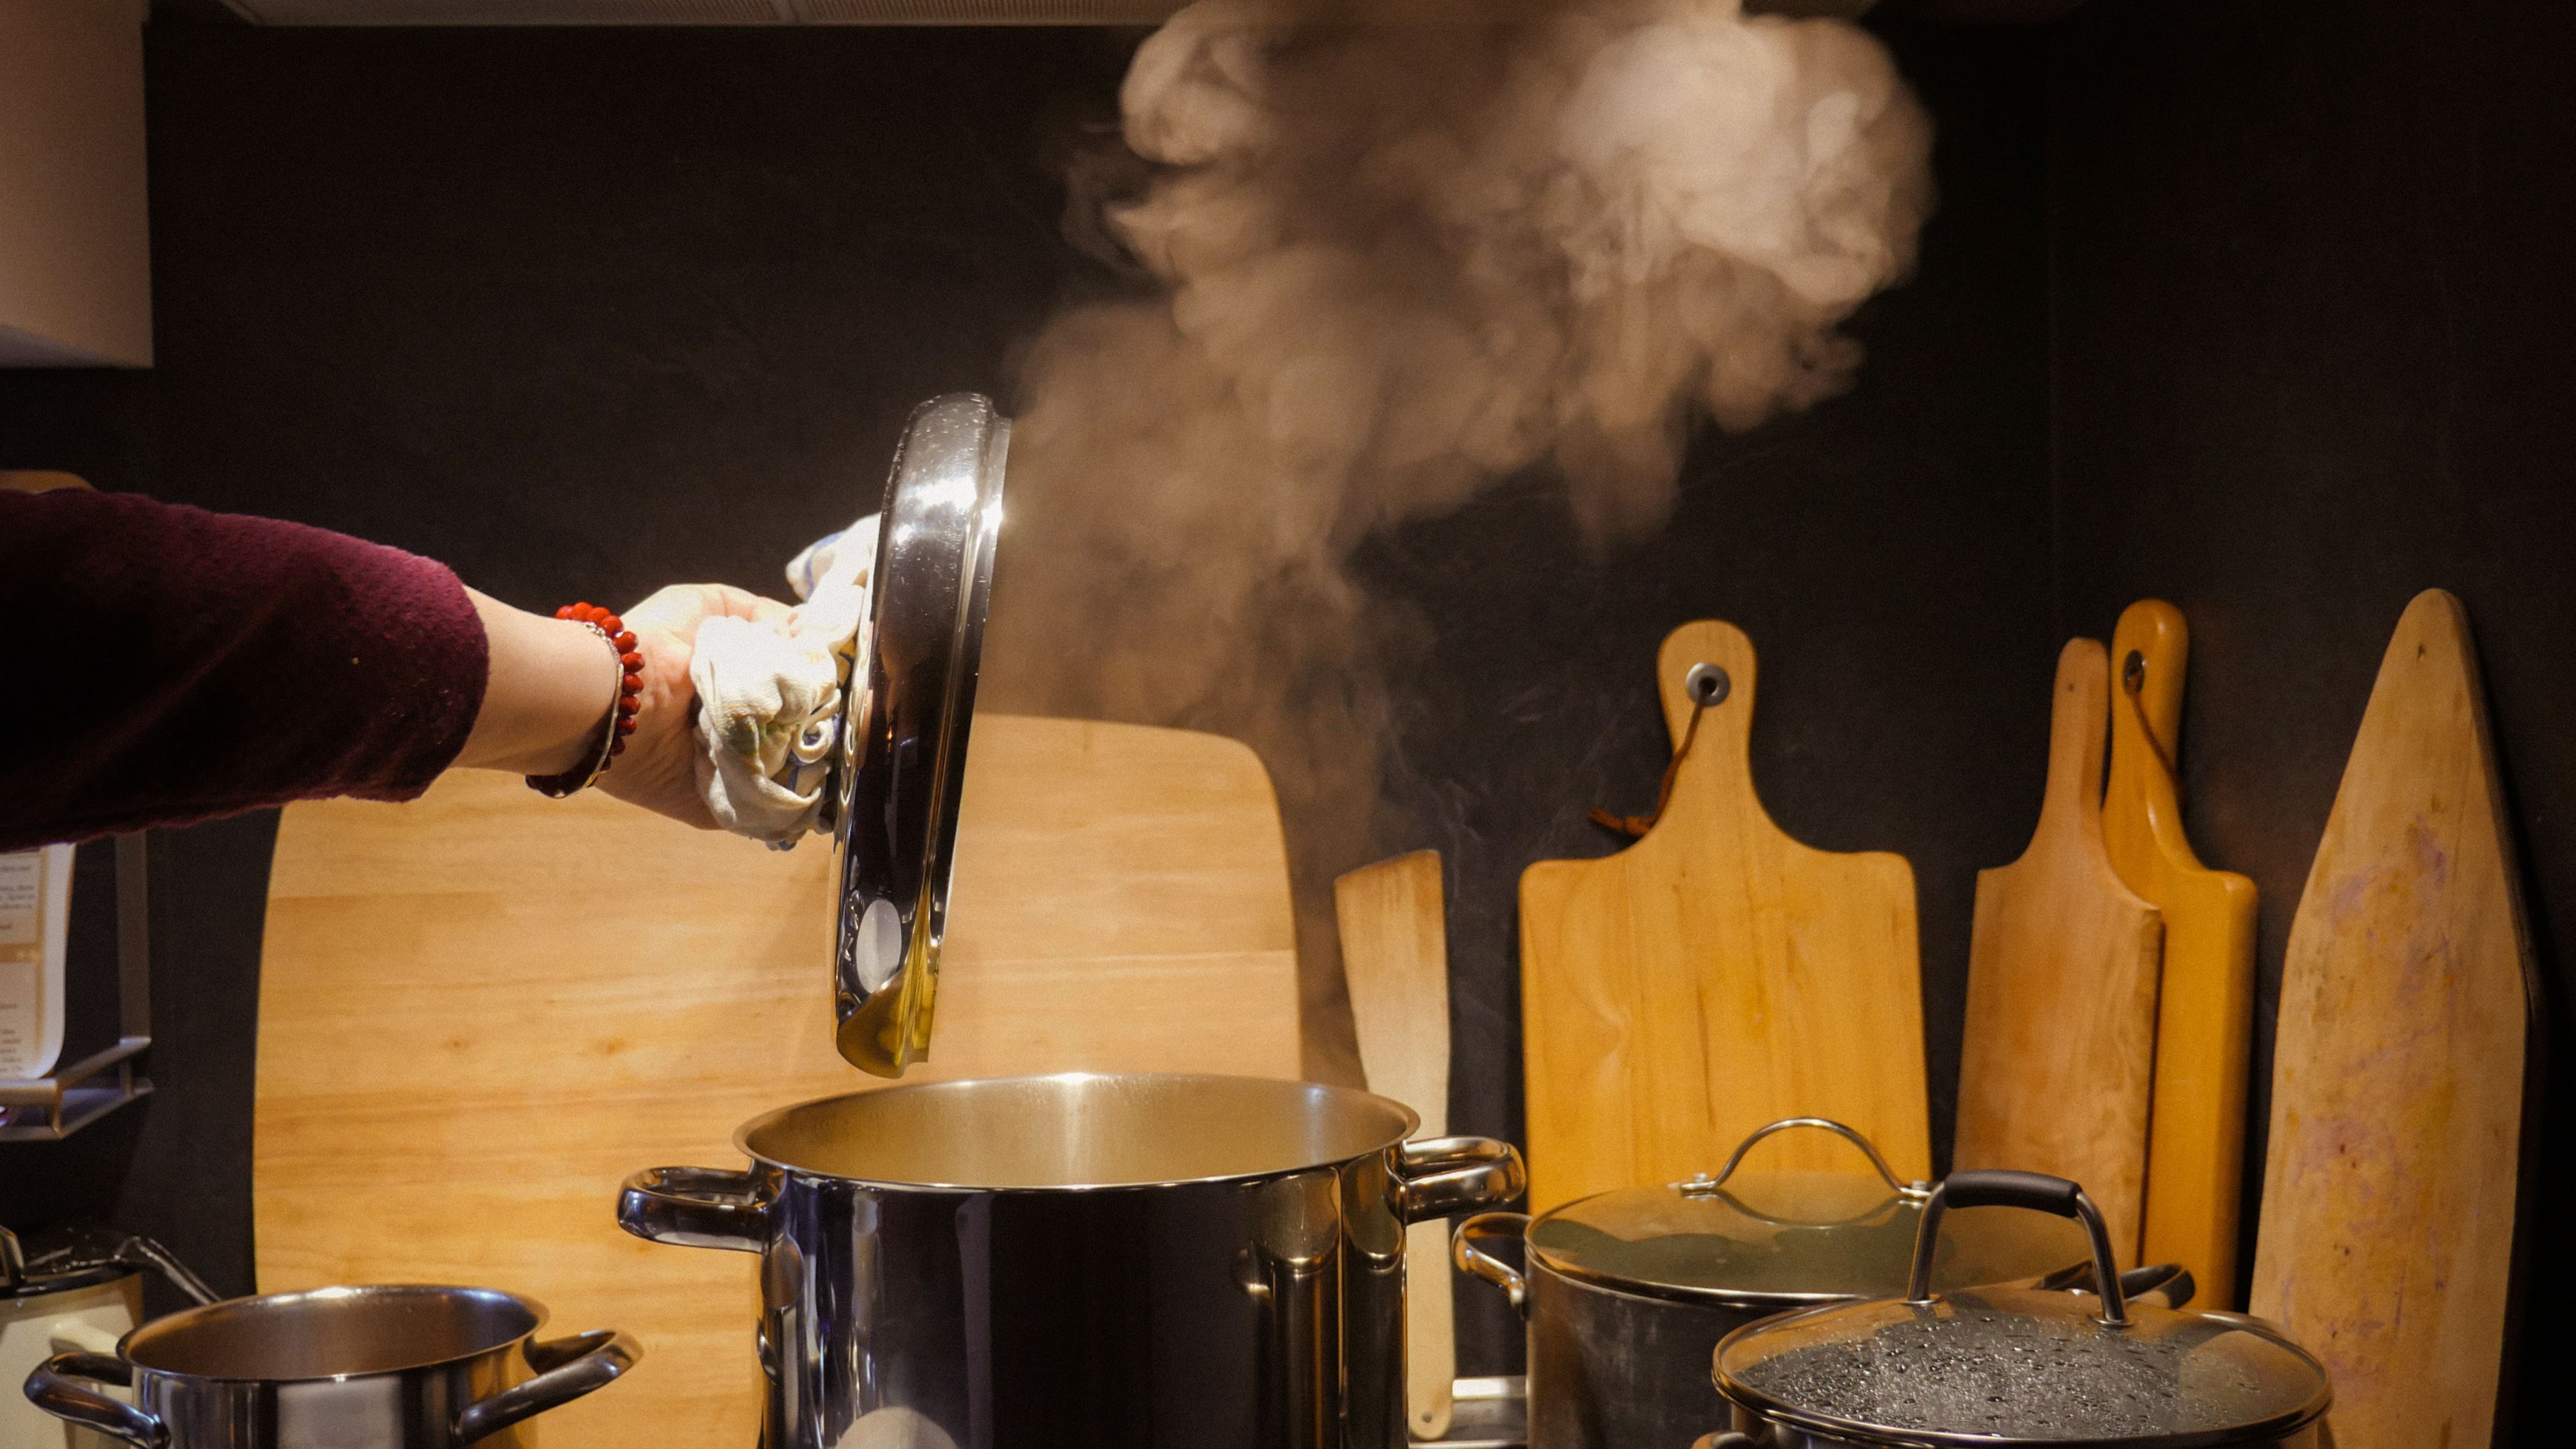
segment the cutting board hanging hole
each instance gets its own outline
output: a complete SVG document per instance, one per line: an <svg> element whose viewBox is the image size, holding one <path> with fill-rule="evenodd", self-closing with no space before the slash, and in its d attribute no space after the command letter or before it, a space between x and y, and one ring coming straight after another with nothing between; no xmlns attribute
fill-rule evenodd
<svg viewBox="0 0 2576 1449"><path fill-rule="evenodd" d="M2143 651L2132 649L2123 662L2121 684L2141 737L2167 780L2178 784L2178 772L2170 752L2158 736L2146 713L2143 697L2148 665Z"/></svg>
<svg viewBox="0 0 2576 1449"><path fill-rule="evenodd" d="M1684 691L1694 705L1682 738L1662 776L1655 809L1645 816L1621 816L1597 806L1588 811L1588 819L1600 827L1635 838L1643 838L1658 820L1669 803L1676 776L1695 739L1701 715L1709 708L1724 702L1732 691L1732 678L1722 666L1704 661L1693 664L1684 677Z"/></svg>

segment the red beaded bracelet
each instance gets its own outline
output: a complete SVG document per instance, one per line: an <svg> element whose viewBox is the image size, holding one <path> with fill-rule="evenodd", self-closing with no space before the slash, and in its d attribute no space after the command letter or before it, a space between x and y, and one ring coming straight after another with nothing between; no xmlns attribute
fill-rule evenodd
<svg viewBox="0 0 2576 1449"><path fill-rule="evenodd" d="M588 766L548 777L526 776L529 786L552 798L564 798L590 786L609 769L611 760L625 749L626 738L635 731L640 702L642 660L635 638L615 613L583 601L555 610L555 618L580 623L605 639L618 654L622 680L599 747Z"/></svg>

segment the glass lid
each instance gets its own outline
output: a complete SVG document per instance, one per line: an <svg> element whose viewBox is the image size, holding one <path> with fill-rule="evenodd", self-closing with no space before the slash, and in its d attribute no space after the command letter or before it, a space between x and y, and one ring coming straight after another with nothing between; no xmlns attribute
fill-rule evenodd
<svg viewBox="0 0 2576 1449"><path fill-rule="evenodd" d="M2024 1172L1962 1172L1949 1178L1925 1205L1906 1297L1824 1307L1748 1326L1729 1335L1716 1350L1716 1381L1727 1399L1779 1423L1862 1441L1910 1444L2151 1443L2166 1449L2288 1434L2323 1414L2330 1396L2324 1371L2312 1357L2258 1320L2232 1314L2182 1311L2131 1300L2122 1293L2098 1210L2073 1182ZM2092 1282L2113 1284L2102 1294L2032 1285L1989 1286L1935 1294L1927 1284L1946 1209L1974 1205L2034 1207L2082 1221L2091 1239Z"/></svg>
<svg viewBox="0 0 2576 1449"><path fill-rule="evenodd" d="M1849 1127L1816 1117L1770 1123L1747 1138L1718 1173L1679 1184L1614 1190L1563 1205L1530 1224L1528 1250L1554 1272L1626 1291L1747 1306L1785 1306L1892 1295L1905 1288L1928 1186L1899 1181L1868 1140ZM2065 1220L1999 1208L1966 1214L1941 1241L1934 1269L1937 1282L1962 1285L2035 1277L2089 1258L2083 1231ZM1775 1133L1800 1128L1833 1132L1856 1146L1876 1172L1739 1171L1754 1146Z"/></svg>
<svg viewBox="0 0 2576 1449"><path fill-rule="evenodd" d="M968 740L1000 521L1009 424L982 395L951 393L916 408L896 452L882 508L866 642L856 663L835 760L836 1044L844 1059L877 1076L897 1076L928 1051Z"/></svg>

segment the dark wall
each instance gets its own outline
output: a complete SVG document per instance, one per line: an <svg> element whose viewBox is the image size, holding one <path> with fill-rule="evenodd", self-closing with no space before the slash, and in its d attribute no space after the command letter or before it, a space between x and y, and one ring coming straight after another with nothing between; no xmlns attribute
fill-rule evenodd
<svg viewBox="0 0 2576 1449"><path fill-rule="evenodd" d="M476 586L523 606L632 598L678 577L772 589L784 555L860 510L911 404L952 387L1008 392L1011 349L1064 293L1099 282L1057 234L1062 194L1043 161L1072 119L1108 113L1131 38L1101 31L304 32L157 26L149 46L158 368L150 374L0 374L0 466L71 466L101 485L332 526L446 559ZM1514 883L1531 859L1607 851L1585 807L1645 808L1665 754L1649 675L1663 633L1703 615L1743 624L1765 660L1753 769L1779 822L1819 846L1902 850L1918 870L1937 1133L1947 1142L1973 869L2017 854L2037 805L2050 662L2041 53L2031 32L1891 31L1939 121L1943 207L1926 236L1921 275L1858 319L1872 356L1855 393L1746 437L1702 439L1672 528L1611 560L1576 556L1559 496L1538 480L1379 542L1362 561L1371 580L1436 623L1439 641L1407 687L1396 785L1431 827L1384 850L1437 845L1450 860L1457 1130L1520 1131ZM0 1151L0 1210L15 1220L101 1209L169 1238L227 1289L249 1287L248 1109L266 820L165 838L163 931L194 943L164 956L155 1100L83 1143ZM1517 1329L1492 1293L1461 1291L1466 1369L1517 1368Z"/></svg>
<svg viewBox="0 0 2576 1449"><path fill-rule="evenodd" d="M1002 391L1011 342L1041 317L1075 263L1055 234L1060 192L1036 157L1062 112L1109 103L1125 54L1107 32L304 32L163 25L148 47L157 368L150 372L0 372L0 467L65 467L103 487L325 525L442 558L483 591L537 609L578 597L627 601L673 579L717 579L774 593L788 552L870 506L903 416L921 398L956 386ZM155 836L155 1096L59 1146L0 1146L0 1219L18 1226L101 1215L163 1239L223 1290L251 1289L249 1142L258 962L273 814Z"/></svg>
<svg viewBox="0 0 2576 1449"><path fill-rule="evenodd" d="M2262 894L2253 1168L2259 1178L2273 1015L2288 929L2388 635L2414 592L2441 585L2465 600L2478 639L2559 1041L2566 1042L2567 940L2576 939L2576 752L2566 723L2576 709L2575 499L2567 464L2576 454L2576 275L2567 264L2576 188L2565 163L2576 150L2576 9L2554 0L2315 0L2252 6L2225 0L2099 0L2064 26L2052 58L2055 438L2060 632L2105 636L2129 599L2157 594L2181 606L2194 628L2183 745L2187 819L2207 859L2255 877ZM2563 1084L2550 1090L2543 1202L2576 1145ZM2569 1282L2569 1254L2542 1240L2531 1284Z"/></svg>

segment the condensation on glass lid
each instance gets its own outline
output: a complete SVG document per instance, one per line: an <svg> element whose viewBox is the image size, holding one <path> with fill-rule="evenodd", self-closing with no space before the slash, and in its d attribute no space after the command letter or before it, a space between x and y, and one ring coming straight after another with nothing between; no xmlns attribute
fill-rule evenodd
<svg viewBox="0 0 2576 1449"><path fill-rule="evenodd" d="M1866 1332L1795 1334L1802 1341L1761 1353L1759 1343L1731 1343L1721 1357L1721 1375L1797 1413L1875 1428L2060 1441L2229 1431L2296 1417L2320 1399L2324 1380L2311 1359L2229 1317L2138 1310L2143 1320L2131 1329L2112 1329L2081 1315L2034 1316L1961 1292L1936 1307L1873 1303Z"/></svg>

